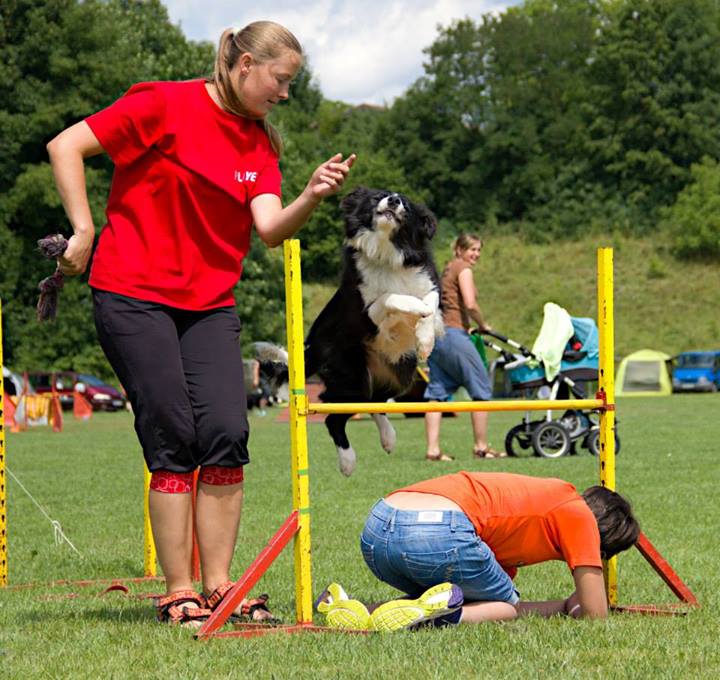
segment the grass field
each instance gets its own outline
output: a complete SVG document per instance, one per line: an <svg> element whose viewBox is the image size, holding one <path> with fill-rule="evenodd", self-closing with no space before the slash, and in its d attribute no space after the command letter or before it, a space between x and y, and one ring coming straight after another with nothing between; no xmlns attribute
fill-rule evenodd
<svg viewBox="0 0 720 680"><path fill-rule="evenodd" d="M670 398L622 400L617 407L622 448L617 464L618 488L631 498L646 534L700 599L702 608L683 617L616 615L603 622L528 618L511 623L358 637L335 634L266 637L250 640L194 641L189 631L155 624L151 602L137 596L161 590L160 583L131 585L131 597L113 593L100 597L101 583L90 587L42 585L55 580L142 576L142 464L129 413L98 414L85 424L68 418L62 435L40 428L7 437L7 465L63 529L82 555L81 559L66 545L55 545L50 524L12 478L8 480L10 589L0 592L0 676L7 678L170 678L245 677L270 678L539 678L715 678L720 676L718 543L720 467L717 460L718 395L683 395ZM310 424L313 573L316 592L334 579L360 599L377 600L395 595L391 589L371 577L359 554L358 535L372 502L399 485L460 469L500 470L565 478L582 488L598 481L598 461L586 453L557 460L529 459L471 461L469 417L443 420L443 447L457 456L457 462L441 465L424 462L422 419L394 418L398 434L398 448L390 457L381 451L373 422L368 419L350 422L349 434L359 453L358 471L348 480L337 472L333 447L322 425ZM246 475L246 503L234 569L237 578L290 511L288 426L275 423L272 409L265 418L251 417L253 462ZM675 598L635 550L620 557L620 603L671 603ZM554 563L522 569L516 583L526 599L562 598L570 592L572 580L564 564ZM269 591L274 612L288 621L294 620L292 554L289 550L268 571L255 592ZM491 415L491 440L498 445L520 414Z"/></svg>

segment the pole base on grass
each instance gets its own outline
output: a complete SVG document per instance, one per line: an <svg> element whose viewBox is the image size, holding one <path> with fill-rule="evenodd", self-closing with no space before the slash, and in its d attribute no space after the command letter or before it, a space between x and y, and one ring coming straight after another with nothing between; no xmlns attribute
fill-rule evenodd
<svg viewBox="0 0 720 680"><path fill-rule="evenodd" d="M234 625L234 630L213 633L212 638L250 638L270 634L326 633L338 633L362 635L369 634L374 631L364 630L343 629L318 626L310 623L306 624L298 624L278 626L269 626L265 624L239 623Z"/></svg>
<svg viewBox="0 0 720 680"><path fill-rule="evenodd" d="M690 613L691 610L698 607L700 605L691 605L687 603L677 603L675 604L656 605L650 604L628 605L613 606L610 610L614 613L628 613L641 614L655 616L684 616Z"/></svg>

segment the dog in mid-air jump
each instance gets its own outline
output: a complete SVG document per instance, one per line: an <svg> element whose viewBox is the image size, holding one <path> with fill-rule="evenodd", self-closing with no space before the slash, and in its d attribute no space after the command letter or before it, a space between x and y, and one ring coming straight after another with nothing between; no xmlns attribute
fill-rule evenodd
<svg viewBox="0 0 720 680"><path fill-rule="evenodd" d="M439 305L439 281L430 246L436 227L435 217L426 207L412 202L402 194L358 187L340 203L345 219L344 267L339 288L312 325L305 343L306 376L319 375L326 387L320 398L326 402L383 402L407 392L412 383L418 360L425 360L433 349L435 338L444 332ZM340 471L348 477L356 467L356 454L348 440L344 427L352 414L329 414L326 418L326 426L337 448ZM385 414L372 414L380 435L381 446L389 453L395 447L396 432Z"/></svg>

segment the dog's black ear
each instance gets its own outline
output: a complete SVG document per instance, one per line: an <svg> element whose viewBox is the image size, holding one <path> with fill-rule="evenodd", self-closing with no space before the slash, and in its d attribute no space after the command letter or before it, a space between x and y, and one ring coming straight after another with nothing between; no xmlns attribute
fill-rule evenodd
<svg viewBox="0 0 720 680"><path fill-rule="evenodd" d="M342 201L340 206L345 218L345 234L346 238L350 239L354 238L363 227L368 227L369 217L372 208L370 198L372 195L372 191L365 187L358 187L348 194Z"/></svg>
<svg viewBox="0 0 720 680"><path fill-rule="evenodd" d="M436 232L437 224L437 220L434 214L429 209L422 205L418 205L418 211L425 235L429 240L433 238Z"/></svg>
<svg viewBox="0 0 720 680"><path fill-rule="evenodd" d="M367 198L371 191L367 187L361 186L356 188L341 200L340 207L344 214L348 215L354 212L361 203Z"/></svg>

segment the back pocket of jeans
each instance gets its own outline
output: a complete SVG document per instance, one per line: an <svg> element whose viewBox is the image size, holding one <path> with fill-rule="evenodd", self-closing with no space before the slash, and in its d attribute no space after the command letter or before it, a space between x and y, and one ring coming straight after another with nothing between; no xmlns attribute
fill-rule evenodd
<svg viewBox="0 0 720 680"><path fill-rule="evenodd" d="M458 563L457 550L453 548L447 551L427 552L403 552L402 557L408 576L417 583L430 585L453 580L454 575L458 572Z"/></svg>

